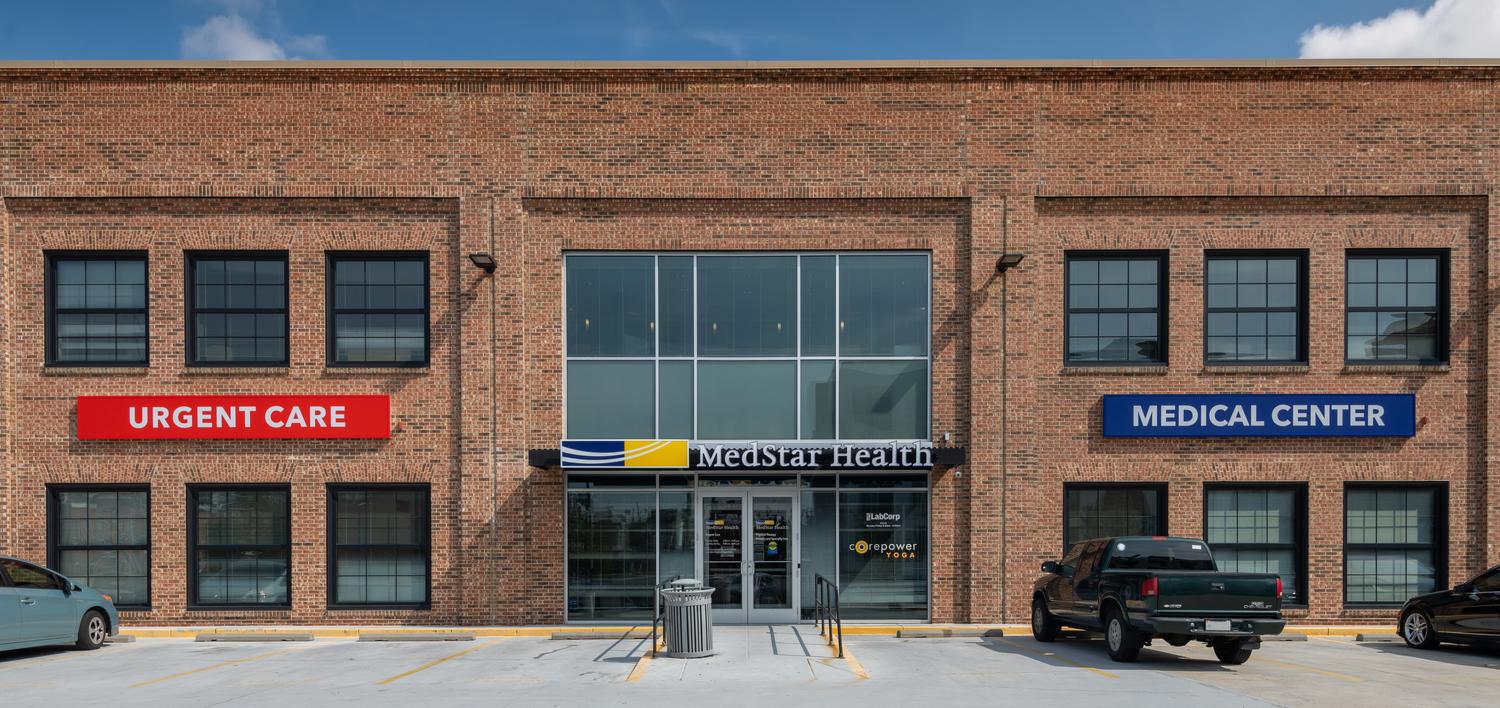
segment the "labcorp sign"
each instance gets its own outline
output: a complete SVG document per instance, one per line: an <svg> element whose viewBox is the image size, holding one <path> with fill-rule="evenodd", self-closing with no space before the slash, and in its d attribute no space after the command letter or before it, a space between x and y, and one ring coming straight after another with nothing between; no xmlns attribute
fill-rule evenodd
<svg viewBox="0 0 1500 708"><path fill-rule="evenodd" d="M317 396L81 396L77 398L77 430L79 440L184 439L382 439L390 437L390 403L387 395Z"/></svg>

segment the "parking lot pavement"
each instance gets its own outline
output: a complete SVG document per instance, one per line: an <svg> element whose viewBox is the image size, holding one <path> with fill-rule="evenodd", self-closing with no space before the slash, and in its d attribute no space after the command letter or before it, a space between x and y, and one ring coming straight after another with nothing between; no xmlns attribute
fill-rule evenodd
<svg viewBox="0 0 1500 708"><path fill-rule="evenodd" d="M1500 652L1448 647L1434 653L1411 650L1402 645L1314 637L1305 642L1269 642L1242 667L1222 667L1203 646L1147 648L1135 664L1112 663L1099 640L1069 639L1041 645L1028 637L923 639L849 638L846 658L837 658L809 627L716 627L716 657L692 660L646 657L647 640L553 640L537 637L482 638L471 642L356 642L349 638L280 643L198 643L185 639L147 639L88 652L59 649L0 653L0 692L4 706L54 705L59 700L116 705L431 705L606 705L671 703L722 706L933 705L956 706L1004 703L1066 705L1118 705L1122 699L1191 701L1195 705L1494 705L1500 690Z"/></svg>

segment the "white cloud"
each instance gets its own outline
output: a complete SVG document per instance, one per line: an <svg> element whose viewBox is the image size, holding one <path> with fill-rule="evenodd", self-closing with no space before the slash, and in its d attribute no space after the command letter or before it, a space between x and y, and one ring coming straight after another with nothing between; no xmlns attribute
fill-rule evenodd
<svg viewBox="0 0 1500 708"><path fill-rule="evenodd" d="M1345 26L1316 26L1301 35L1301 58L1477 58L1500 57L1500 0L1437 0L1425 10L1401 9L1382 17Z"/></svg>
<svg viewBox="0 0 1500 708"><path fill-rule="evenodd" d="M329 57L326 36L318 34L292 35L286 31L273 0L208 0L221 8L224 14L212 16L200 25L184 28L180 44L181 57L188 59L232 60L274 60ZM257 26L268 27L268 32Z"/></svg>

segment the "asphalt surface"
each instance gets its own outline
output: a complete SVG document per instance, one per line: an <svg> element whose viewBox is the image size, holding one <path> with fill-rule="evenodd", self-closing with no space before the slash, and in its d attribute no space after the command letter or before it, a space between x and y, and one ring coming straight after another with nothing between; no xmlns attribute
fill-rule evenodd
<svg viewBox="0 0 1500 708"><path fill-rule="evenodd" d="M716 656L704 659L643 658L645 640L556 640L528 637L484 638L468 642L357 642L349 638L279 643L198 643L188 639L143 639L90 652L61 649L0 652L0 704L8 706L105 705L203 706L432 705L581 706L867 706L871 708L1024 704L1112 706L1157 705L1170 701L1194 705L1310 705L1495 706L1500 695L1500 651L1447 647L1435 652L1414 651L1398 643L1312 637L1305 642L1268 642L1244 666L1224 667L1201 645L1174 648L1158 643L1130 665L1110 662L1100 640L1070 639L1039 645L1029 637L909 639L850 637L845 658L838 658L811 627L717 627Z"/></svg>

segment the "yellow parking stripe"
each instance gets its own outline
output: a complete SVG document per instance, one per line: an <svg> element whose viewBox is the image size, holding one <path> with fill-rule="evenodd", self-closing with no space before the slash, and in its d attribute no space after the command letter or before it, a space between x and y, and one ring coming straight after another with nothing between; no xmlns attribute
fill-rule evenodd
<svg viewBox="0 0 1500 708"><path fill-rule="evenodd" d="M637 682L643 677L647 668L654 658L656 651L665 650L665 637L661 637L654 650L645 651L624 681L629 682Z"/></svg>
<svg viewBox="0 0 1500 708"><path fill-rule="evenodd" d="M500 640L495 640L480 644L434 660L410 670L380 681L375 685L386 685L434 667L446 662L472 653L496 644Z"/></svg>
<svg viewBox="0 0 1500 708"><path fill-rule="evenodd" d="M129 688L139 688L186 676L200 673L223 667L246 663L291 652L291 649L282 649L257 655L229 660L196 669L180 672L130 685Z"/></svg>
<svg viewBox="0 0 1500 708"><path fill-rule="evenodd" d="M1274 666L1295 669L1354 683L1363 683L1365 679L1357 676L1321 669L1316 667L1257 656L1251 660L1258 663L1268 663Z"/></svg>
<svg viewBox="0 0 1500 708"><path fill-rule="evenodd" d="M858 680L866 680L870 678L869 674L862 664L849 649L847 645L843 643L842 647L843 659L851 672Z"/></svg>
<svg viewBox="0 0 1500 708"><path fill-rule="evenodd" d="M1030 647L1008 638L1001 639L1007 644L1023 651L1059 661L1075 667L1085 669L1096 674L1107 678L1118 679L1118 675L1071 659L1054 652L1044 651Z"/></svg>

